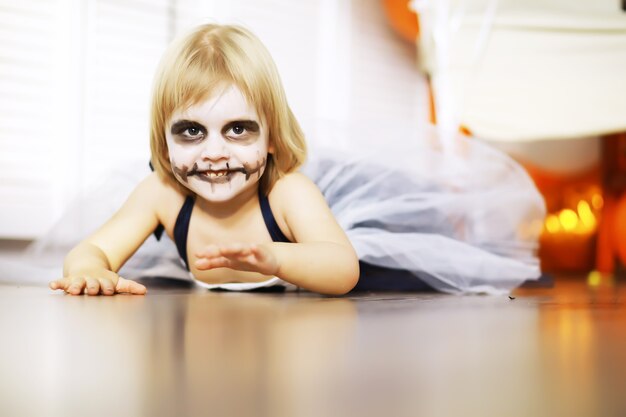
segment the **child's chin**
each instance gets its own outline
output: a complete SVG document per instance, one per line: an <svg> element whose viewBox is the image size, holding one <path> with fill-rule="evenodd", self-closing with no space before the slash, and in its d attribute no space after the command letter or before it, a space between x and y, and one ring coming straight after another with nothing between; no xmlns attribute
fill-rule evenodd
<svg viewBox="0 0 626 417"><path fill-rule="evenodd" d="M223 203L232 200L250 187L234 187L230 188L226 187L216 187L212 190L208 189L204 187L199 187L192 190L200 197L205 200L209 202L218 203Z"/></svg>
<svg viewBox="0 0 626 417"><path fill-rule="evenodd" d="M198 194L200 197L206 201L214 203L224 203L234 199L233 198L237 195L226 195L222 196L216 195L208 195Z"/></svg>

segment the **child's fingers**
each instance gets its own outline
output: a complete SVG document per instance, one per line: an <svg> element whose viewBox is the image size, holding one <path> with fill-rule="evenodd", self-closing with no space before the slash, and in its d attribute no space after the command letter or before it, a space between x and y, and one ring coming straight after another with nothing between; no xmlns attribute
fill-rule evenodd
<svg viewBox="0 0 626 417"><path fill-rule="evenodd" d="M134 281L125 279L120 277L118 280L116 287L116 292L121 293L125 293L139 295L144 295L147 291L146 287Z"/></svg>
<svg viewBox="0 0 626 417"><path fill-rule="evenodd" d="M237 243L232 243L228 244L218 245L213 245L209 246L202 251L195 254L199 258L218 258L224 256L230 257L237 256L246 256L251 253L250 249L253 245Z"/></svg>
<svg viewBox="0 0 626 417"><path fill-rule="evenodd" d="M199 270L205 270L223 267L232 267L232 261L225 257L215 257L217 258L205 259L198 259L195 263L196 268Z"/></svg>
<svg viewBox="0 0 626 417"><path fill-rule="evenodd" d="M90 295L99 295L97 294L111 295L115 295L115 284L118 280L118 277L116 273L109 271L99 272L100 277L94 278L90 276L78 277L67 277L55 280L50 282L49 287L54 290L63 290L69 294L75 295L79 295L84 293ZM145 294L145 287L138 284L141 287L134 287L132 288L140 293L142 290Z"/></svg>
<svg viewBox="0 0 626 417"><path fill-rule="evenodd" d="M49 285L50 288L54 290L63 290L69 294L76 295L81 295L86 287L86 280L81 277L66 277L52 281Z"/></svg>
<svg viewBox="0 0 626 417"><path fill-rule="evenodd" d="M250 249L250 252L254 257L260 261L262 261L267 258L267 253L264 249L257 245L252 245Z"/></svg>
<svg viewBox="0 0 626 417"><path fill-rule="evenodd" d="M85 280L86 286L85 293L89 295L98 295L100 291L100 284L98 280L90 277L86 277Z"/></svg>
<svg viewBox="0 0 626 417"><path fill-rule="evenodd" d="M73 277L75 278L71 278L71 283L70 281L69 287L66 287L66 292L73 295L78 295L82 294L85 287L86 282L84 278L82 277Z"/></svg>
<svg viewBox="0 0 626 417"><path fill-rule="evenodd" d="M220 248L216 245L211 245L209 246L208 246L202 251L195 253L196 257L201 258L212 258L217 257L221 255Z"/></svg>
<svg viewBox="0 0 626 417"><path fill-rule="evenodd" d="M71 281L70 278L62 278L49 282L49 287L53 290L60 290L58 289L65 290L69 287Z"/></svg>
<svg viewBox="0 0 626 417"><path fill-rule="evenodd" d="M99 281L100 285L101 293L105 295L114 295L115 293L115 286L111 280L106 278L100 278Z"/></svg>
<svg viewBox="0 0 626 417"><path fill-rule="evenodd" d="M242 256L246 256L250 254L250 245L247 245L236 243L232 244L229 244L222 246L220 251L222 256L235 256L239 257Z"/></svg>

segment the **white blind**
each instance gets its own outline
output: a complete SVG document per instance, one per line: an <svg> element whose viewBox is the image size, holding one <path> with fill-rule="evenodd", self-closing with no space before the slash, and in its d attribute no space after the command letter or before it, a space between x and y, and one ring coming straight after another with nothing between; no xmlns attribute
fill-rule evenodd
<svg viewBox="0 0 626 417"><path fill-rule="evenodd" d="M105 180L112 167L143 157L147 168L149 157L148 134L148 113L151 82L158 59L171 37L172 0L24 0L19 2L0 0L0 238L34 238L50 227L68 203L82 192Z"/></svg>
<svg viewBox="0 0 626 417"><path fill-rule="evenodd" d="M147 168L149 160L149 104L153 75L159 59L170 39L170 0L150 1L95 0L91 2L88 12L89 23L86 27L86 47L84 85L84 146L82 187L88 187L105 179L112 166L143 159Z"/></svg>
<svg viewBox="0 0 626 417"><path fill-rule="evenodd" d="M55 139L51 132L55 125L55 114L51 110L56 106L54 61L60 52L56 44L59 21L56 12L59 2L44 0L4 1L0 3L0 229L5 236L18 237L29 237L47 225L54 215L54 190L51 173L55 171Z"/></svg>

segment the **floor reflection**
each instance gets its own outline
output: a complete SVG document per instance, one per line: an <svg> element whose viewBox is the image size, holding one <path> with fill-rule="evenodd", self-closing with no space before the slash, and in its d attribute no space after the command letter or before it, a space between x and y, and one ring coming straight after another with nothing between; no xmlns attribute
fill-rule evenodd
<svg viewBox="0 0 626 417"><path fill-rule="evenodd" d="M360 294L343 298L330 298L307 293L265 294L213 293L186 284L174 285L156 280L145 297L122 296L110 297L65 296L42 288L0 285L0 372L0 416L170 416L174 415L259 416L432 416L626 416L626 305L622 280L560 279L553 288L520 289L510 297L452 296L440 294Z"/></svg>
<svg viewBox="0 0 626 417"><path fill-rule="evenodd" d="M623 302L624 286L610 277L606 277L602 280L562 279L549 299L539 305L539 311L541 343L540 347L545 386L549 399L560 412L570 415L624 415L626 404L620 399L626 390L626 309Z"/></svg>
<svg viewBox="0 0 626 417"><path fill-rule="evenodd" d="M207 293L190 297L182 303L170 305L168 314L154 314L152 349L146 375L146 397L152 400L146 405L149 415L194 414L209 407L214 415L287 415L307 409L307 400L333 393L330 385L347 357L353 339L356 311L353 301L343 298L296 297L279 295ZM172 395L179 400L171 402Z"/></svg>

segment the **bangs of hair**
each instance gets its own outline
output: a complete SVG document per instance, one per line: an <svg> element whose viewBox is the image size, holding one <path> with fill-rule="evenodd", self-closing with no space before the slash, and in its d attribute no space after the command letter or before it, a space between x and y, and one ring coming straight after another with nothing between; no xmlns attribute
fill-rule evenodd
<svg viewBox="0 0 626 417"><path fill-rule="evenodd" d="M245 45L253 41L244 33L232 28L215 27L213 31L192 33L173 59L163 61L170 63L170 68L164 69L170 76L162 78L161 105L162 114L169 118L177 110L185 109L208 98L225 85L233 84L241 91L249 104L253 105L258 115L264 117L273 111L272 85L257 75L265 73L261 69L266 58L258 55L259 45ZM220 32L227 32L228 36Z"/></svg>

